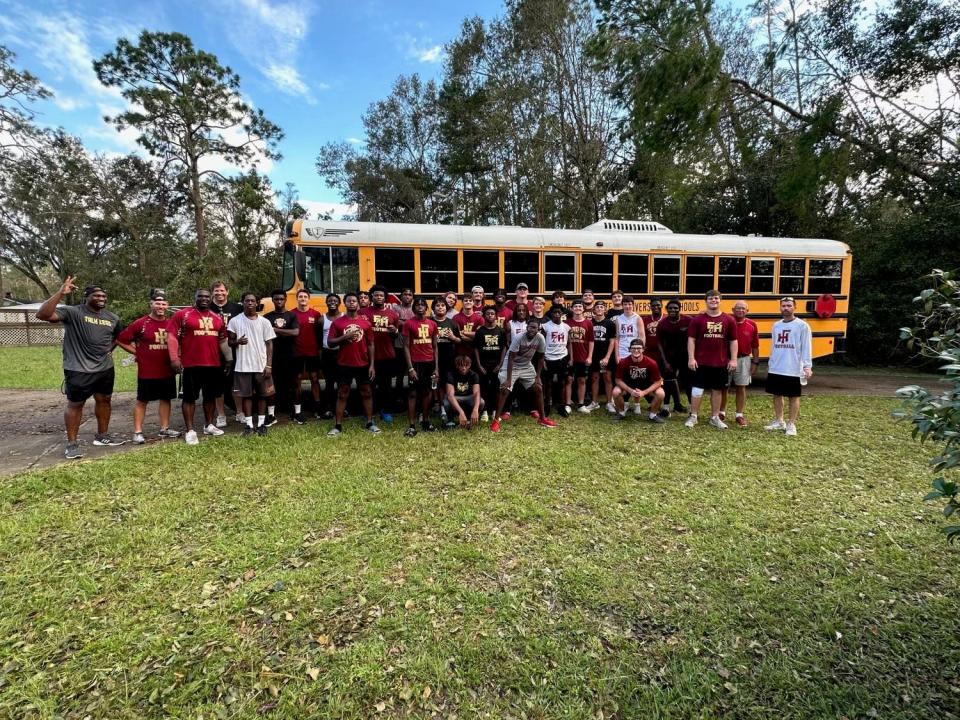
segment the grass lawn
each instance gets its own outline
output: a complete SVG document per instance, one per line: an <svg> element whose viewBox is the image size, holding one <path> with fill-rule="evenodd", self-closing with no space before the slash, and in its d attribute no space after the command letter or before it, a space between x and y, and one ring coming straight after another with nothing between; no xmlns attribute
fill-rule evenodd
<svg viewBox="0 0 960 720"><path fill-rule="evenodd" d="M600 415L568 420L556 431L538 431L527 417L509 421L500 437L485 431L402 438L399 428L371 438L352 423L336 442L320 435L327 425L277 428L265 439L223 438L192 447L177 442L111 458L6 479L0 494L0 717L180 718L670 718L949 718L960 710L957 553L940 536L941 508L921 502L929 483L924 453L890 417L891 400L819 397L805 400L800 437L791 441L758 428L769 404L751 399L754 425L746 431L685 430L676 419L664 427L633 421L617 427Z"/></svg>
<svg viewBox="0 0 960 720"><path fill-rule="evenodd" d="M59 389L63 381L62 354L60 346L36 346L32 347L0 347L0 388L34 389L39 390L47 389L52 390ZM114 351L116 374L115 391L134 391L136 387L136 365L125 367L120 364L121 360L131 356L121 348Z"/></svg>

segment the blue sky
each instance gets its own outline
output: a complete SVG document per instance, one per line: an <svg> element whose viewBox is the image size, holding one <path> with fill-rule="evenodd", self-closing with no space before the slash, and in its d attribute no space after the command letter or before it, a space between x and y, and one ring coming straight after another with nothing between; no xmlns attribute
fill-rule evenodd
<svg viewBox="0 0 960 720"><path fill-rule="evenodd" d="M356 0L348 3L323 0L210 0L149 2L108 0L61 2L53 0L0 0L0 42L17 53L17 66L35 73L56 97L37 106L40 124L62 127L81 137L90 149L109 153L134 151L135 131L119 134L101 118L124 106L118 91L99 85L90 63L114 47L118 36L134 39L141 30L176 31L189 35L197 47L213 53L241 76L241 92L287 133L280 147L285 159L264 167L277 187L294 182L309 208L343 210L337 193L324 185L312 166L318 150L324 142L343 140L355 142L363 136L361 117L370 103L386 96L398 75L415 73L436 78L442 69L442 46L457 35L463 18L476 14L488 20L503 13L502 0L473 0L468 4L441 0Z"/></svg>

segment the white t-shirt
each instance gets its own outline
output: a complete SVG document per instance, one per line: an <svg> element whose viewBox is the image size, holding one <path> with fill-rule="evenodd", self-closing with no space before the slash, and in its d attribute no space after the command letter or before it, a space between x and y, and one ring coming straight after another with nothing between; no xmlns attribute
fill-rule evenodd
<svg viewBox="0 0 960 720"><path fill-rule="evenodd" d="M808 324L803 319L795 318L789 322L781 320L773 325L771 336L772 340L768 368L768 372L772 374L795 377L800 377L804 368L812 368L812 335Z"/></svg>
<svg viewBox="0 0 960 720"><path fill-rule="evenodd" d="M323 348L328 350L331 349L329 345L329 334L333 320L325 314L322 319L323 323L322 334L322 344Z"/></svg>
<svg viewBox="0 0 960 720"><path fill-rule="evenodd" d="M276 334L270 321L259 315L253 318L248 318L244 313L231 318L227 327L228 331L234 333L237 338L246 337L248 341L246 345L238 345L233 348L235 360L234 372L262 373L267 363L266 341L275 339Z"/></svg>
<svg viewBox="0 0 960 720"><path fill-rule="evenodd" d="M512 342L512 339L526 332L527 324L527 320L519 321L512 320L508 322L508 324L509 338Z"/></svg>
<svg viewBox="0 0 960 720"><path fill-rule="evenodd" d="M552 320L542 325L541 331L544 335L546 343L545 351L544 355L546 360L556 361L568 356L568 343L570 331L570 327L564 321L557 325Z"/></svg>
<svg viewBox="0 0 960 720"><path fill-rule="evenodd" d="M620 314L614 318L616 326L618 345L617 351L618 359L624 359L630 355L629 347L632 339L639 338L645 341L645 330L642 318L637 314L628 317L624 314Z"/></svg>

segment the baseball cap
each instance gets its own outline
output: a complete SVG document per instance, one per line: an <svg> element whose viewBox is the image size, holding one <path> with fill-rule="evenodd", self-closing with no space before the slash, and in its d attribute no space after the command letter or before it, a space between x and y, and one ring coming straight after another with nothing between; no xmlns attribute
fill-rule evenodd
<svg viewBox="0 0 960 720"><path fill-rule="evenodd" d="M152 301L159 300L166 300L166 291L161 288L155 288L151 290L149 299Z"/></svg>
<svg viewBox="0 0 960 720"><path fill-rule="evenodd" d="M529 290L529 286L524 282L521 282L516 285L516 289L524 289Z"/></svg>
<svg viewBox="0 0 960 720"><path fill-rule="evenodd" d="M479 285L476 285L471 288L471 292L477 292L475 291L485 292L483 286Z"/></svg>

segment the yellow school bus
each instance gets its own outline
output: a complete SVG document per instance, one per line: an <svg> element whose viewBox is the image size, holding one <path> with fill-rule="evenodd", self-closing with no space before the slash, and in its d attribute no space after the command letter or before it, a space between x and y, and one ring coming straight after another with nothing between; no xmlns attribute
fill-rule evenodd
<svg viewBox="0 0 960 720"><path fill-rule="evenodd" d="M798 313L812 326L814 358L843 352L846 337L852 256L846 244L826 239L773 238L754 236L678 234L656 222L605 219L579 230L294 220L286 226L281 285L288 294L287 308L295 306L295 293L304 286L313 294L312 305L325 311L325 294L368 289L377 282L396 294L408 287L429 298L452 290L460 293L480 284L490 297L496 288L506 288L511 295L519 282L528 284L531 298L542 294L549 304L551 292L562 289L569 299L590 288L598 298L608 298L615 289L635 297L640 314L648 312L650 298L679 299L684 314L695 314L705 309L704 294L715 287L723 294L722 310L730 312L735 301L745 299L761 334L761 356L768 357L771 325L780 318L779 300L783 295L795 297Z"/></svg>

